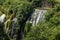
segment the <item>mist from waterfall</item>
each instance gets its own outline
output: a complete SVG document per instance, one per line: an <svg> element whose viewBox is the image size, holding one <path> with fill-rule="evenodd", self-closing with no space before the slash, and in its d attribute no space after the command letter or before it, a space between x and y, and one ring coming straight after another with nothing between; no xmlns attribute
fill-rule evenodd
<svg viewBox="0 0 60 40"><path fill-rule="evenodd" d="M31 18L30 22L32 23L32 26L37 25L43 18L44 20L44 15L47 11L48 10L43 10L35 9L35 10L32 15Z"/></svg>

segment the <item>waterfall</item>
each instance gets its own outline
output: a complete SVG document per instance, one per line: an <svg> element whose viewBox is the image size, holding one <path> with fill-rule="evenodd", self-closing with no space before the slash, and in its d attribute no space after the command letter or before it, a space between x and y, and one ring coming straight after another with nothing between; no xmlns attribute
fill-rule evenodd
<svg viewBox="0 0 60 40"><path fill-rule="evenodd" d="M30 21L31 22L33 26L38 24L44 17L44 15L47 11L48 10L43 10L35 9L35 10L32 15Z"/></svg>
<svg viewBox="0 0 60 40"><path fill-rule="evenodd" d="M19 27L17 23L17 18L13 18L12 20L9 19L4 23L5 27L4 28L5 33L13 40L16 40L18 29ZM11 22L10 26L7 26L7 24L9 24L8 22ZM12 21L12 22L11 21Z"/></svg>
<svg viewBox="0 0 60 40"><path fill-rule="evenodd" d="M5 26L4 29L6 29L4 30L6 32L6 34L8 34L10 38L11 37L12 39L16 40L16 37L17 37L17 32L18 32L19 26L17 22L18 21L16 17L11 20L9 19L5 22L5 24L4 24ZM39 9L35 9L35 11L32 13L30 21L32 23L32 26L37 25L41 20L44 19L44 14L47 12L47 10L39 10ZM5 14L3 14L0 16L0 22L4 22L5 21L5 17L7 16ZM12 21L11 25L9 27L6 27L7 26L6 24L8 24L9 21ZM9 28L9 27L11 27ZM8 32L8 31L10 31Z"/></svg>
<svg viewBox="0 0 60 40"><path fill-rule="evenodd" d="M11 27L11 36L12 40L16 40L18 29L17 18L13 18L12 22L13 20Z"/></svg>
<svg viewBox="0 0 60 40"><path fill-rule="evenodd" d="M2 24L5 20L6 15L4 14L3 13L0 17L0 22L2 22Z"/></svg>

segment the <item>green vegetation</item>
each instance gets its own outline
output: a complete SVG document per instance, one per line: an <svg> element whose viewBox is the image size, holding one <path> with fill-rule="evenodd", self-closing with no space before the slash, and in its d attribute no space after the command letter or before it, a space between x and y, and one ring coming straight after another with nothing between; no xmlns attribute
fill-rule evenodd
<svg viewBox="0 0 60 40"><path fill-rule="evenodd" d="M58 7L60 6L57 6L57 8L51 9L46 15L45 21L44 19L39 25L33 27L30 31L26 36L25 40L59 40L60 38L59 34L60 36L60 18L59 20L60 16L60 9Z"/></svg>
<svg viewBox="0 0 60 40"><path fill-rule="evenodd" d="M0 35L0 40L60 40L60 0L0 0L0 17L3 13L4 15L5 13L6 17L3 23L0 23L0 33L1 37ZM45 19L41 21L38 25L34 26L31 25L33 24L28 21L30 17L34 10L34 9L39 8L37 9L41 9L41 8L45 10L44 8L46 7L48 9L49 7L49 11L47 13L46 12ZM13 20L15 18L17 18L17 22L15 23ZM17 37L13 37L13 35L16 36L14 34L16 33ZM14 26L14 28L14 29L10 27L13 27L13 25L15 25L16 24L16 26ZM19 27L17 28L15 28L15 27ZM18 33L15 32L16 30L17 32Z"/></svg>

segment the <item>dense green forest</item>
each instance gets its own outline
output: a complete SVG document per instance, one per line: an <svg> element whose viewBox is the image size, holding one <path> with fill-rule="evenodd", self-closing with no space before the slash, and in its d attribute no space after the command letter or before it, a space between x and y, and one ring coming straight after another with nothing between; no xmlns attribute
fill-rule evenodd
<svg viewBox="0 0 60 40"><path fill-rule="evenodd" d="M60 0L0 0L0 40L60 40ZM31 16L35 10L35 9L44 10L48 10L44 16L45 16L43 20L39 19L42 21L40 22L36 25L33 26L32 23L30 23ZM39 15L38 12L37 14Z"/></svg>

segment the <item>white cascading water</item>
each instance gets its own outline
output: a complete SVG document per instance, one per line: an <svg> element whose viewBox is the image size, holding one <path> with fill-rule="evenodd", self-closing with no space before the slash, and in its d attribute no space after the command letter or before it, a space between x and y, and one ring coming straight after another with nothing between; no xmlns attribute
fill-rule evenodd
<svg viewBox="0 0 60 40"><path fill-rule="evenodd" d="M36 25L44 18L44 14L48 11L47 10L43 10L35 9L35 10L32 15L31 18L30 22L32 23L32 26Z"/></svg>
<svg viewBox="0 0 60 40"><path fill-rule="evenodd" d="M4 14L3 13L0 17L0 22L2 22L2 24L5 20L6 15Z"/></svg>

